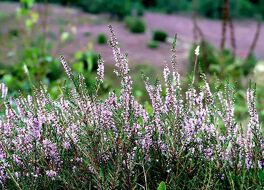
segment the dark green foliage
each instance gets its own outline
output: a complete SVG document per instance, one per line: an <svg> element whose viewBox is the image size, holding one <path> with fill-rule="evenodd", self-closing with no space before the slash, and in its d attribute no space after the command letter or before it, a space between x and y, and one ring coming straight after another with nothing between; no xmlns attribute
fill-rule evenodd
<svg viewBox="0 0 264 190"><path fill-rule="evenodd" d="M264 0L260 0L257 2L259 2L257 6L256 7L259 13L262 17L263 20L264 18Z"/></svg>
<svg viewBox="0 0 264 190"><path fill-rule="evenodd" d="M63 5L73 5L79 7L85 11L93 13L102 13L102 12L111 14L113 17L122 18L131 14L133 10L136 10L138 16L142 15L145 9L152 9L168 13L187 12L192 12L192 0L75 0L49 0L48 3L59 3ZM262 15L264 18L264 0L230 0L231 15L237 18L250 17L257 15ZM211 18L221 18L222 10L222 5L223 1L217 0L218 1L206 0L197 0L196 11L201 15Z"/></svg>
<svg viewBox="0 0 264 190"><path fill-rule="evenodd" d="M114 17L120 18L121 19L125 17L126 16L131 14L132 4L132 2L128 0L121 0L123 1L117 0L79 0L77 4L84 10L88 12L95 13L100 13L105 12L110 14Z"/></svg>
<svg viewBox="0 0 264 190"><path fill-rule="evenodd" d="M135 11L135 15L139 16L143 16L144 14L144 10L145 12L144 8L145 9L143 5L141 3L137 2L133 5L132 10L133 12L133 16Z"/></svg>
<svg viewBox="0 0 264 190"><path fill-rule="evenodd" d="M13 37L18 37L19 35L19 31L16 29L10 29L9 31L9 35Z"/></svg>
<svg viewBox="0 0 264 190"><path fill-rule="evenodd" d="M199 65L202 70L202 72L208 73L210 66L210 65L215 64L219 63L218 62L215 48L212 45L205 41L201 42L201 49L199 57ZM190 66L190 70L194 69L193 68L193 63L195 62L195 58L194 51L197 45L193 45L193 47L191 48L189 56L191 65ZM216 68L216 71L213 70L212 72L219 72Z"/></svg>
<svg viewBox="0 0 264 190"><path fill-rule="evenodd" d="M254 55L250 55L247 59L243 60L237 58L233 55L231 51L226 49L222 52L213 47L212 45L205 41L204 41L200 43L201 48L200 46L201 51L199 57L199 67L201 71L207 73L205 74L215 75L220 78L224 78L228 75L234 82L241 79L251 73L255 66L257 61ZM192 49L190 51L190 61L193 65L194 62L195 56L193 52L196 47L196 45L194 45ZM193 70L193 66L192 64L189 70Z"/></svg>
<svg viewBox="0 0 264 190"><path fill-rule="evenodd" d="M142 5L139 0L50 0L47 2L52 3L59 3L63 5L68 5L77 6L83 10L87 12L98 14L99 13L107 13L111 15L111 16L119 19L123 19L126 16L130 15L133 9L137 9L138 15L143 15L144 9Z"/></svg>
<svg viewBox="0 0 264 190"><path fill-rule="evenodd" d="M254 4L248 0L238 0L240 1L234 0L230 0L230 5L229 3L230 9L230 13L232 17L239 18L253 17L259 14L264 15L264 13L260 10L263 9L264 4L259 1L259 3L258 4ZM200 0L199 0L197 2L197 12L201 15L211 18L215 18L219 19L222 18L222 15L223 1Z"/></svg>
<svg viewBox="0 0 264 190"><path fill-rule="evenodd" d="M115 18L122 19L126 16L131 15L132 11L136 11L138 16L142 16L144 13L144 6L137 0L134 1L130 0L79 0L75 1L71 0L61 0L59 1L70 1L67 3L63 2L65 3L60 2L63 4L77 5L78 6L85 11L93 13L107 13L111 15L111 16ZM55 0L58 2L59 0Z"/></svg>
<svg viewBox="0 0 264 190"><path fill-rule="evenodd" d="M257 59L254 54L252 54L248 56L248 59L247 57L244 63L243 66L242 70L243 68L243 74L246 76L253 70L256 65L257 61Z"/></svg>
<svg viewBox="0 0 264 190"><path fill-rule="evenodd" d="M98 67L98 63L97 63L99 55L95 52L91 50L87 50L89 51L83 52L80 51L75 53L75 60L72 66L73 67L73 71L80 73L84 76L85 76L85 82L87 86L89 89L92 88L95 82L94 77L92 74L92 73L96 73L96 71Z"/></svg>
<svg viewBox="0 0 264 190"><path fill-rule="evenodd" d="M201 48L200 54L198 59L199 65L200 70L201 68L201 72L212 75L216 75L221 78L225 76L226 76L227 73L235 78L235 77L239 77L241 74L241 66L235 61L235 57L234 56L229 50L225 50L222 52L213 47L209 42L203 41L200 45L200 50ZM192 49L190 51L190 61L193 65L195 58L195 56L193 52L197 45L194 45ZM191 65L190 69L193 70L193 66Z"/></svg>
<svg viewBox="0 0 264 190"><path fill-rule="evenodd" d="M61 69L60 63L55 59L48 53L47 54L43 54L41 47L37 46L33 43L30 46L22 49L18 53L19 60L15 66L3 66L1 69L0 81L6 82L11 91L19 90L26 91L26 92L30 90L30 85L36 85L41 82L48 84L60 79L63 73Z"/></svg>
<svg viewBox="0 0 264 190"><path fill-rule="evenodd" d="M146 28L144 21L138 17L129 17L131 16L125 18L125 24L128 29L133 33L144 33Z"/></svg>
<svg viewBox="0 0 264 190"><path fill-rule="evenodd" d="M98 57L99 55L93 51L91 50L84 52L76 52L75 57L76 61L75 65L80 64L82 65L78 67L82 67L82 69L76 69L76 71L80 72L87 71L92 72L97 70L98 64L97 65Z"/></svg>
<svg viewBox="0 0 264 190"><path fill-rule="evenodd" d="M235 104L236 116L241 120L243 120L248 111L247 107L244 102L246 95L244 89L248 87L246 82L252 79L253 70L257 64L257 60L255 56L251 55L247 58L243 59L234 56L231 51L226 49L222 52L217 49L207 42L202 42L200 45L200 54L198 58L198 69L199 71L197 75L197 79L202 79L199 77L200 73L205 73L210 80L218 83L221 81L227 81L237 84L233 87L236 89L236 106ZM193 72L195 56L194 51L197 45L194 45L190 52L189 56L191 65L190 63L189 71ZM263 87L259 86L259 90L256 91L259 97L263 97ZM257 103L259 110L264 110L263 105L259 99ZM260 118L264 120L264 112L260 112Z"/></svg>
<svg viewBox="0 0 264 190"><path fill-rule="evenodd" d="M159 46L158 42L154 40L151 40L147 42L147 46L151 49L155 49L159 47Z"/></svg>
<svg viewBox="0 0 264 190"><path fill-rule="evenodd" d="M54 60L50 57L49 59L48 57L47 64L48 69L47 73L47 77L50 81L54 81L60 79L58 78L62 78L61 77L62 72L63 72L61 68L61 64L58 60Z"/></svg>
<svg viewBox="0 0 264 190"><path fill-rule="evenodd" d="M222 5L223 1L219 1L203 0L198 0L197 3L197 12L202 15L211 18L221 18L222 12Z"/></svg>
<svg viewBox="0 0 264 190"><path fill-rule="evenodd" d="M237 15L234 16L241 17L251 17L255 15L256 13L256 8L258 7L254 7L254 5L248 0L240 0L238 4L237 2Z"/></svg>
<svg viewBox="0 0 264 190"><path fill-rule="evenodd" d="M163 42L165 42L167 37L168 36L166 32L162 30L157 30L153 32L153 40Z"/></svg>
<svg viewBox="0 0 264 190"><path fill-rule="evenodd" d="M98 33L97 40L98 44L106 44L107 42L107 37L104 33L100 33L99 35Z"/></svg>
<svg viewBox="0 0 264 190"><path fill-rule="evenodd" d="M178 1L172 0L165 0L167 1L161 0L156 0L156 4L155 6L156 8L166 12L167 13L174 13L176 12L188 10L188 6L189 8L191 4L191 2L187 0L176 0Z"/></svg>
<svg viewBox="0 0 264 190"><path fill-rule="evenodd" d="M119 18L124 18L126 16L131 14L131 2L128 0L121 0L123 1L117 0L111 0L109 1L109 0L104 2L104 6L106 6L107 11L105 11L109 13L113 15L111 16L117 16Z"/></svg>
<svg viewBox="0 0 264 190"><path fill-rule="evenodd" d="M140 1L144 7L148 8L151 7L155 7L156 5L156 1L154 0L140 0Z"/></svg>

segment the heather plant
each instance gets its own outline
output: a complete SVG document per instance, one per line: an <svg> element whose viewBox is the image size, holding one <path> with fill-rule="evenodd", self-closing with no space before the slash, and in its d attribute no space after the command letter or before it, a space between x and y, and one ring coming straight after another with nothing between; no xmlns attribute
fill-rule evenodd
<svg viewBox="0 0 264 190"><path fill-rule="evenodd" d="M149 40L147 43L147 47L151 49L155 49L159 47L159 43L157 41L153 40Z"/></svg>
<svg viewBox="0 0 264 190"><path fill-rule="evenodd" d="M244 58L234 55L229 49L225 49L222 51L220 51L211 44L205 41L200 41L201 50L200 55L198 59L199 65L198 67L200 71L206 73L208 79L214 83L218 83L219 79L222 80L229 81L236 89L235 97L236 101L235 108L238 121L244 120L245 116L248 114L244 99L245 99L246 95L245 89L248 87L248 81L252 79L253 77L255 81L258 81L261 77L254 78L254 68L255 68L258 62L256 56L253 54L249 54L248 58ZM257 82L258 85L258 90L256 93L257 99L256 99L261 120L264 120L264 107L261 102L261 98L263 95L263 87L260 82ZM189 62L194 63L196 58L193 52L197 45L193 45L193 46L189 52ZM193 69L193 64L190 64L189 69L190 73Z"/></svg>
<svg viewBox="0 0 264 190"><path fill-rule="evenodd" d="M129 16L124 19L125 25L129 30L130 32L135 33L144 33L146 29L145 23L141 18L132 16Z"/></svg>
<svg viewBox="0 0 264 190"><path fill-rule="evenodd" d="M153 31L153 34L152 39L156 41L165 42L167 38L168 35L165 31L161 30L157 30Z"/></svg>
<svg viewBox="0 0 264 190"><path fill-rule="evenodd" d="M98 44L106 44L107 42L107 38L105 34L103 33L101 33L97 36L97 40Z"/></svg>
<svg viewBox="0 0 264 190"><path fill-rule="evenodd" d="M235 81L242 80L244 76L245 77L252 73L253 70L257 63L257 59L255 55L254 54L250 54L248 58L240 58L240 57L233 54L230 49L226 49L222 51L220 51L213 46L213 45L206 41L201 41L200 45L202 49L201 54L202 55L198 58L201 63L200 67L202 71L206 73L211 75L215 75L219 78L223 78L227 76L231 79L229 80ZM195 60L195 56L193 55L193 51L196 47L194 44L189 53L189 59L192 64ZM192 66L188 69L192 70Z"/></svg>
<svg viewBox="0 0 264 190"><path fill-rule="evenodd" d="M136 100L132 92L133 83L130 73L127 56L120 49L113 28L109 26L111 36L110 41L115 61L115 72L121 82L121 93L109 92L109 96L103 99L98 97L98 92L104 80L104 60L99 56L96 83L92 90L86 88L84 76L78 74L74 74L65 59L61 56L61 62L68 77L73 85L72 89L66 86L62 88L63 94L56 100L51 99L44 85L35 89L32 96L19 96L15 98L8 98L8 90L4 84L0 84L1 94L1 108L0 131L1 135L0 148L1 161L0 166L0 181L3 188L16 189L157 189L261 189L264 184L264 140L255 102L255 89L250 87L247 91L247 99L249 118L247 124L241 124L236 121L234 110L234 91L226 83L223 90L216 88L211 88L204 75L202 75L203 83L199 88L195 86L195 75L186 92L182 89L176 61L176 42L173 43L171 65L164 68L165 96L160 82L151 83L147 76L143 76L144 81L152 109L147 109ZM195 55L199 57L199 48L196 48Z"/></svg>

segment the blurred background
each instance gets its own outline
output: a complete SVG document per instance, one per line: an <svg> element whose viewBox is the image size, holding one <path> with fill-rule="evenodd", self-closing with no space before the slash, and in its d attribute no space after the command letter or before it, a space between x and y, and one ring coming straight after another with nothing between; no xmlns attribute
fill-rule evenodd
<svg viewBox="0 0 264 190"><path fill-rule="evenodd" d="M128 53L131 74L134 81L134 95L142 102L147 102L147 97L140 73L142 72L154 81L162 78L162 68L170 62L171 56L170 50L175 34L177 34L177 52L178 70L182 75L183 85L187 85L190 75L193 71L194 55L194 49L197 45L201 45L201 53L199 57L199 70L207 75L208 79L219 88L221 87L220 81L227 81L233 84L236 94L236 101L241 102L236 105L237 116L242 118L247 109L244 102L246 89L250 80L257 84L258 91L258 97L264 97L264 37L263 32L264 0L130 0L29 0L5 1L1 0L0 8L0 81L6 83L13 96L32 92L32 87L40 82L47 85L52 97L57 99L61 94L61 87L72 84L65 83L65 75L58 60L59 55L65 56L75 72L82 73L86 78L87 87L91 87L95 82L98 55L100 54L105 61L106 67L106 79L100 92L103 96L113 89L118 90L118 80L113 73L114 62L111 49L107 44L109 37L108 24L112 24L123 51ZM264 99L258 98L258 105L262 118L264 115Z"/></svg>

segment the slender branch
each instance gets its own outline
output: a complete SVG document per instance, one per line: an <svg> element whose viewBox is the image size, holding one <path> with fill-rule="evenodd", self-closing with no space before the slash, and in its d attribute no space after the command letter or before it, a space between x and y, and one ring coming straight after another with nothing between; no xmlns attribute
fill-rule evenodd
<svg viewBox="0 0 264 190"><path fill-rule="evenodd" d="M228 17L228 0L224 0L223 2L222 17L222 35L221 40L220 49L223 51L225 47L226 37L226 32Z"/></svg>
<svg viewBox="0 0 264 190"><path fill-rule="evenodd" d="M46 46L47 30L47 25L48 9L49 5L48 4L48 0L45 0L44 5L44 12L42 24L43 40L42 47L42 51L43 55L45 54L46 50Z"/></svg>
<svg viewBox="0 0 264 190"><path fill-rule="evenodd" d="M236 55L236 42L235 33L232 17L230 11L230 9L229 0L228 1L227 7L227 11L229 26L230 30L231 44L233 55Z"/></svg>
<svg viewBox="0 0 264 190"><path fill-rule="evenodd" d="M251 45L247 55L247 58L249 58L249 56L253 53L255 49L260 35L261 29L261 21L258 21L256 28L256 31Z"/></svg>
<svg viewBox="0 0 264 190"><path fill-rule="evenodd" d="M194 85L196 73L197 67L198 57L200 52L199 51L200 46L197 46L195 50L195 58L194 71L193 76L192 85Z"/></svg>
<svg viewBox="0 0 264 190"><path fill-rule="evenodd" d="M200 36L200 41L204 41L204 35L202 31L197 22L197 17L196 10L197 4L196 0L193 0L192 8L193 10L192 19L193 23L193 27L194 41L196 43L198 43L198 39Z"/></svg>

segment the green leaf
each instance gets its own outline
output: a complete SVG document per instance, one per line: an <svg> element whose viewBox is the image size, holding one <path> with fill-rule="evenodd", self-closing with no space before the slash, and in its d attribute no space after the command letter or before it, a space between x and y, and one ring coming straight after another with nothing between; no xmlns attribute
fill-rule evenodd
<svg viewBox="0 0 264 190"><path fill-rule="evenodd" d="M61 41L64 42L68 40L70 36L71 35L67 32L63 32L61 35Z"/></svg>
<svg viewBox="0 0 264 190"><path fill-rule="evenodd" d="M73 64L73 66L72 66L74 71L79 72L77 73L82 73L84 71L83 64L82 62L75 62L77 63Z"/></svg>
<svg viewBox="0 0 264 190"><path fill-rule="evenodd" d="M83 55L83 52L79 51L77 51L74 56L74 58L78 60L82 59Z"/></svg>
<svg viewBox="0 0 264 190"><path fill-rule="evenodd" d="M157 189L158 190L166 190L166 186L165 182L162 181L159 185Z"/></svg>
<svg viewBox="0 0 264 190"><path fill-rule="evenodd" d="M20 0L20 4L21 3L25 5L26 5L27 8L32 8L34 4L34 0Z"/></svg>

